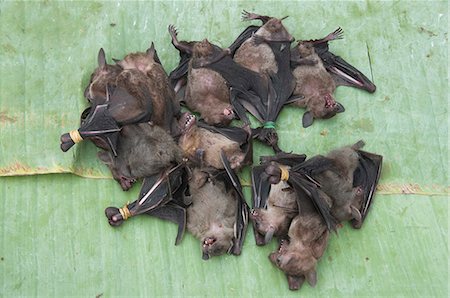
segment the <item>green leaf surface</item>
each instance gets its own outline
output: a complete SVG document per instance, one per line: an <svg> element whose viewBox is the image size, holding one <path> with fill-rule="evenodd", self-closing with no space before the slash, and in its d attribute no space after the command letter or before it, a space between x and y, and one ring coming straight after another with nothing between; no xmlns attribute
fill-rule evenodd
<svg viewBox="0 0 450 298"><path fill-rule="evenodd" d="M135 186L131 192L122 192L117 183L110 179L87 179L68 174L0 178L0 296L130 296L299 296L448 296L448 196L449 192L448 83L448 1L377 1L355 2L321 1L166 1L134 2L62 1L26 2L0 1L0 176L30 175L40 173L74 173L80 176L96 178L110 178L108 170L96 157L96 148L88 142L82 142L64 154L59 148L59 135L79 127L79 115L87 106L83 92L96 65L98 48L104 47L109 62L130 52L143 51L154 41L159 57L168 72L178 64L178 53L170 43L167 26L175 23L181 40L200 40L206 37L212 42L226 48L246 26L258 22L240 22L242 9L279 17L290 15L283 22L295 39L321 38L340 26L344 29L345 39L331 43L330 49L369 76L378 87L373 95L351 88L339 87L334 97L346 107L346 112L328 120L317 121L307 129L301 127L302 110L287 106L281 113L277 124L281 149L309 155L323 154L331 149L364 139L367 150L384 156L383 172L375 201L364 228L358 232L346 226L331 238L330 246L318 265L318 284L314 289L305 284L300 293L288 291L284 275L269 263L267 256L277 243L262 248L255 246L252 233L248 233L241 257L225 256L205 262L201 260L199 243L188 234L179 247L173 246L177 226L151 218L134 218L118 229L110 228L103 214L104 207L122 205L137 198L139 187ZM255 162L262 154L272 154L271 150L255 143ZM249 183L248 170L242 176L244 185Z"/></svg>

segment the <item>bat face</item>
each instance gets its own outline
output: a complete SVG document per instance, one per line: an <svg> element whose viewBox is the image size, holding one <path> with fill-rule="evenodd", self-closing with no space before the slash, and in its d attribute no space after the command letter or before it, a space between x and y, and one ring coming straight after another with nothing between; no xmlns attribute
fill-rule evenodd
<svg viewBox="0 0 450 298"><path fill-rule="evenodd" d="M279 183L271 186L268 198L267 209L261 208L256 208L251 212L250 217L254 222L254 226L259 233L265 236L265 243L267 244L271 240L273 236L283 236L287 235L291 221L298 213L296 198L296 195L292 188L284 181L280 181Z"/></svg>
<svg viewBox="0 0 450 298"><path fill-rule="evenodd" d="M323 221L317 212L307 212L300 214L293 220L289 229L289 240L283 240L280 245L278 250L270 254L269 258L271 262L288 276L288 282L290 290L298 290L301 286L302 280L306 279L311 286L315 286L317 279L315 267L319 259L323 254L327 246L329 233ZM300 210L303 208L300 205Z"/></svg>
<svg viewBox="0 0 450 298"><path fill-rule="evenodd" d="M233 245L234 229L236 218L237 207L236 202L236 195L235 191L231 189L227 191L224 182L217 180L213 181L207 178L207 173L203 172L198 169L194 169L189 183L192 200L192 204L187 208L187 228L196 238L200 240L202 254L202 258L206 260L213 256L221 255L230 251Z"/></svg>
<svg viewBox="0 0 450 298"><path fill-rule="evenodd" d="M196 58L204 57L208 56L212 54L214 50L213 45L206 39L203 40L203 41L195 43L193 46L193 57Z"/></svg>

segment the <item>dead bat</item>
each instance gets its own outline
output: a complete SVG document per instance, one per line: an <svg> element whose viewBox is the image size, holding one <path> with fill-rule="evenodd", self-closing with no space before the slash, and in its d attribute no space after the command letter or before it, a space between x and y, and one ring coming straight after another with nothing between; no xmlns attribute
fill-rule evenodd
<svg viewBox="0 0 450 298"><path fill-rule="evenodd" d="M201 241L202 257L205 261L213 256L217 256L226 253L231 253L238 256L241 252L243 243L245 237L248 220L248 207L244 199L241 186L237 177L231 168L223 151L222 156L226 173L222 172L222 175L214 175L214 176L197 168L193 169L189 187L192 203L187 210L187 230Z"/></svg>
<svg viewBox="0 0 450 298"><path fill-rule="evenodd" d="M120 226L127 219L138 215L145 214L171 221L179 225L175 245L179 244L183 237L186 226L186 209L189 203L187 196L187 174L184 162L169 167L157 174L145 178L137 201L127 204L123 208L109 207L105 209L105 214L110 225L114 227Z"/></svg>
<svg viewBox="0 0 450 298"><path fill-rule="evenodd" d="M172 164L178 163L182 161L182 152L172 137L161 127L148 123L141 123L139 124L127 125L122 128L118 136L116 157L111 151L102 151L98 153L98 156L110 169L114 179L119 182L123 190L128 190L133 184L138 179L152 176L159 173Z"/></svg>
<svg viewBox="0 0 450 298"><path fill-rule="evenodd" d="M364 141L359 141L353 145L340 148L332 151L325 156L316 156L310 159L310 167L315 169L309 173L311 173L312 178L318 181L322 190L329 195L333 203L331 213L339 222L351 220L352 225L355 229L361 227L370 207L379 177L381 172L382 162L382 156L360 150L364 145ZM326 163L328 166L324 167L320 166Z"/></svg>
<svg viewBox="0 0 450 298"><path fill-rule="evenodd" d="M171 74L172 79L178 80L176 91L187 81L184 93L184 101L189 108L194 111L199 112L207 124L226 126L235 118L239 118L248 124L249 122L244 109L237 100L238 96L245 98L249 96L262 98L267 97L268 90L260 75L239 65L231 58L229 49L223 49L211 43L206 39L200 42L192 42L178 41L176 28L171 25L169 29L173 45L183 54L180 64Z"/></svg>
<svg viewBox="0 0 450 298"><path fill-rule="evenodd" d="M351 146L346 146L332 151L326 156L318 155L311 158L302 163L292 165L285 176L288 176L287 181L296 189L313 193L317 192L319 200L312 200L323 217L329 229L336 230L336 224L340 222L350 220L354 228L360 228L368 212L370 206L373 200L373 196L380 176L382 164L382 156L360 150L364 145L364 141L360 141ZM269 176L268 180L272 183L278 183L282 176L282 169L273 163L264 169L264 173ZM332 200L332 207L328 209L325 203L328 197ZM309 190L301 185L306 182L312 186L316 185L317 189L313 187Z"/></svg>
<svg viewBox="0 0 450 298"><path fill-rule="evenodd" d="M243 20L249 20L260 19L264 24L260 27L251 26L244 31L233 44L237 47L237 45L242 44L235 50L233 58L238 64L261 75L269 87L268 97L250 98L250 100L240 99L244 107L264 125L254 131L254 137L263 142L273 147L276 152L282 151L277 146L278 140L275 129L275 123L279 113L288 100L291 96L295 86L295 82L290 67L290 44L294 40L283 25L281 19L265 16L255 14L244 11Z"/></svg>
<svg viewBox="0 0 450 298"><path fill-rule="evenodd" d="M250 132L238 127L229 127L223 128L208 125L200 121L197 121L195 116L188 112L182 114L179 121L180 130L182 134L179 139L178 144L187 158L198 167L212 167L216 169L223 169L223 163L221 159L221 151L223 151L230 162L232 169L239 169L252 162L252 149L250 137Z"/></svg>
<svg viewBox="0 0 450 298"><path fill-rule="evenodd" d="M317 284L316 264L322 256L328 244L329 232L327 226L322 217L317 211L311 200L304 194L299 194L299 214L293 219L288 231L288 239L282 240L278 250L270 254L269 258L272 263L286 274L290 290L299 290L305 280L313 287Z"/></svg>
<svg viewBox="0 0 450 298"><path fill-rule="evenodd" d="M283 181L281 181L277 184L271 185L267 200L267 204L266 208L255 208L251 210L250 217L256 230L255 235L258 235L256 239L258 245L266 244L271 241L272 237L275 236L285 238L287 235L290 224L293 218L298 215L297 196L293 188Z"/></svg>
<svg viewBox="0 0 450 298"><path fill-rule="evenodd" d="M328 51L328 42L334 40L343 38L343 30L339 28L324 38L317 40L299 41L297 46L291 50L291 64L296 82L296 87L293 93L293 97L298 99L291 100L295 106L306 108L302 122L305 128L311 125L315 118L327 119L345 111L344 107L338 102L334 98L333 94L337 86L341 85L352 86L372 92L375 92L375 85L360 72L341 58Z"/></svg>
<svg viewBox="0 0 450 298"><path fill-rule="evenodd" d="M309 160L305 160L307 156L282 152L272 156L261 157L262 165L253 167L252 172L252 196L253 208L262 208L267 209L268 195L272 186L269 184L277 184L281 181L287 182L295 192L297 197L301 194L305 194L311 200L317 211L322 217L326 225L329 230L336 231L337 225L337 221L331 213L331 206L329 197L321 188L319 183L311 177L317 171L321 171L331 166L331 161L322 159L312 164ZM258 245L264 244L265 242L259 233L255 233L255 240Z"/></svg>
<svg viewBox="0 0 450 298"><path fill-rule="evenodd" d="M137 69L147 77L147 81L146 86L149 91L154 112L152 116L152 121L153 123L173 132L176 122L175 116L180 115L180 105L176 100L174 92L169 83L168 77L164 69L161 64L153 43L152 41L150 48L145 52L140 52L128 54L121 60L115 62L124 70L128 70Z"/></svg>

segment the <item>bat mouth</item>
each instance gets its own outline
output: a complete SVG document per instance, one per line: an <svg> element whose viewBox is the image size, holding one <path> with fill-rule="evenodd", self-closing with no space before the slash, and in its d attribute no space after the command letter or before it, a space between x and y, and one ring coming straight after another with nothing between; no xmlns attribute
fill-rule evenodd
<svg viewBox="0 0 450 298"><path fill-rule="evenodd" d="M208 237L204 239L203 244L203 248L207 248L212 245L217 241L217 239L213 237Z"/></svg>
<svg viewBox="0 0 450 298"><path fill-rule="evenodd" d="M180 120L180 122L181 130L184 132L188 131L196 122L196 116L188 112L187 112L183 114Z"/></svg>
<svg viewBox="0 0 450 298"><path fill-rule="evenodd" d="M331 95L332 94L327 94L324 96L325 100L325 108L330 109L334 109L336 106L337 105L336 102Z"/></svg>

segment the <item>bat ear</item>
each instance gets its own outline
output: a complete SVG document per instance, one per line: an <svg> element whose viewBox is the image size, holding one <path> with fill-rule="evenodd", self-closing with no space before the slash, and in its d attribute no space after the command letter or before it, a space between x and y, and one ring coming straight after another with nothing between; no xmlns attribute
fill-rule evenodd
<svg viewBox="0 0 450 298"><path fill-rule="evenodd" d="M153 42L152 42L150 47L146 52L149 57L156 62L160 64L162 64L161 63L156 50Z"/></svg>
<svg viewBox="0 0 450 298"><path fill-rule="evenodd" d="M299 290L301 287L305 279L302 275L301 277L297 276L287 275L289 288L291 290Z"/></svg>
<svg viewBox="0 0 450 298"><path fill-rule="evenodd" d="M314 118L311 112L309 111L308 111L303 114L302 123L304 128L311 126L314 120Z"/></svg>
<svg viewBox="0 0 450 298"><path fill-rule="evenodd" d="M312 269L312 270L306 273L305 275L307 282L311 285L309 286L315 287L315 286L317 282L317 274L315 270L316 269Z"/></svg>
<svg viewBox="0 0 450 298"><path fill-rule="evenodd" d="M336 113L341 113L345 111L345 109L343 105L338 102L336 102L336 106L335 109Z"/></svg>
<svg viewBox="0 0 450 298"><path fill-rule="evenodd" d="M109 152L105 151L99 151L97 155L100 160L107 165L111 165L113 161Z"/></svg>
<svg viewBox="0 0 450 298"><path fill-rule="evenodd" d="M105 53L103 49L104 48L100 48L98 55L98 67L101 68L105 68L107 64L106 62Z"/></svg>

